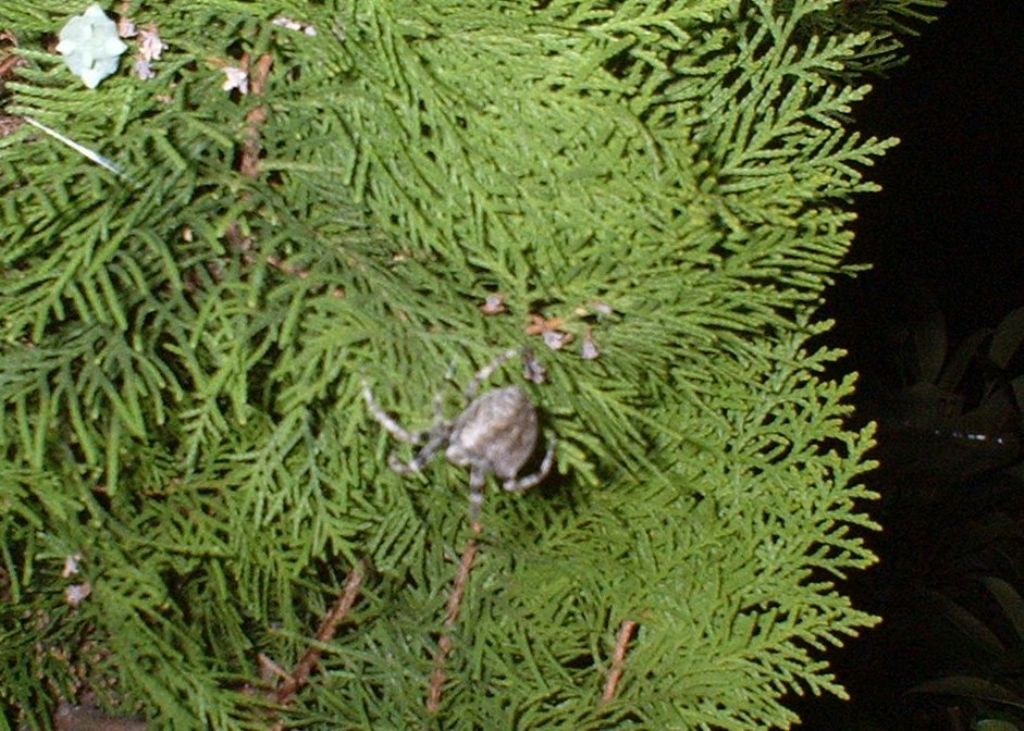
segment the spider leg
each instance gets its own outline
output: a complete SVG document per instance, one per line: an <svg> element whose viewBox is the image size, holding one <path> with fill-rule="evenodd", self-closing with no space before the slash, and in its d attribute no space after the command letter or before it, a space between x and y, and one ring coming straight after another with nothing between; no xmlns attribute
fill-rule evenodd
<svg viewBox="0 0 1024 731"><path fill-rule="evenodd" d="M432 400L432 407L436 424L440 424L445 422L444 413L444 387L440 387L436 392ZM454 378L456 362L453 358L449 363L444 375L444 380L445 384L450 385L454 383Z"/></svg>
<svg viewBox="0 0 1024 731"><path fill-rule="evenodd" d="M363 395L372 417L394 437L401 441L412 444L420 444L424 438L424 432L409 432L385 411L376 401L367 382L364 380L362 384Z"/></svg>
<svg viewBox="0 0 1024 731"><path fill-rule="evenodd" d="M484 490L486 479L487 471L485 466L481 464L473 464L471 468L470 477L470 512L469 514L471 526L476 530L480 524L480 517L484 499Z"/></svg>
<svg viewBox="0 0 1024 731"><path fill-rule="evenodd" d="M554 463L556 441L553 437L549 443L548 449L542 462L537 472L519 479L511 479L505 480L502 484L503 489L510 492L520 492L533 487L546 478Z"/></svg>
<svg viewBox="0 0 1024 731"><path fill-rule="evenodd" d="M481 384L485 381L504 363L522 353L522 348L518 347L507 350L496 357L490 363L479 370L474 376L467 386L464 392L465 398L469 401L475 398Z"/></svg>
<svg viewBox="0 0 1024 731"><path fill-rule="evenodd" d="M412 472L419 472L433 457L447 441L450 431L450 424L443 421L430 430L426 444L419 450L414 458L408 462L401 462L394 452L389 455L388 462L391 469L400 474L406 474ZM423 433L417 434L422 442Z"/></svg>

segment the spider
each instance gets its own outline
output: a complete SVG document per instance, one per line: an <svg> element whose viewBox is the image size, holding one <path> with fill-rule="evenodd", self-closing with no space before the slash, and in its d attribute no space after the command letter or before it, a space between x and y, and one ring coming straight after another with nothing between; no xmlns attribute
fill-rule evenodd
<svg viewBox="0 0 1024 731"><path fill-rule="evenodd" d="M456 465L470 468L470 522L478 528L487 475L494 474L502 481L502 487L508 492L522 492L538 484L548 475L554 461L555 441L552 437L539 469L534 473L521 477L517 476L536 449L539 427L536 408L522 388L513 385L489 390L477 397L480 386L505 362L521 353L518 347L503 353L477 372L463 392L468 405L455 420L446 419L441 412L440 397L434 399L435 422L428 430L410 433L380 407L364 379L363 395L373 418L397 440L421 447L412 460L403 463L393 452L389 457L389 465L396 473L405 474L419 471L444 447L446 459Z"/></svg>

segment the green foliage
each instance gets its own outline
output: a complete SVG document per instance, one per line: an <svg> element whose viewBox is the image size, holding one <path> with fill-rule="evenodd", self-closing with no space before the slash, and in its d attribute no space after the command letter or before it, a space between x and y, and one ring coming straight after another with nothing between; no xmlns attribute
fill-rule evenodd
<svg viewBox="0 0 1024 731"><path fill-rule="evenodd" d="M858 51L855 56L844 63L844 73L848 75L870 74L884 76L887 72L907 60L903 50L902 36L918 34L917 26L934 20L938 11L946 4L946 0L843 0L814 17L809 30L814 33L823 34L870 32L870 38Z"/></svg>
<svg viewBox="0 0 1024 731"><path fill-rule="evenodd" d="M970 482L973 477L1007 467L1018 460L1019 440L1014 434L1024 402L1024 374L1019 372L1024 359L1024 307L1013 310L995 326L978 329L958 343L949 343L944 315L934 303L932 296L919 284L908 283L906 290L914 303L899 318L898 332L889 339L894 351L893 381L881 388L872 411L887 431L882 461L906 476L912 476L919 499L922 493ZM936 491L939 501L949 499L942 491Z"/></svg>
<svg viewBox="0 0 1024 731"><path fill-rule="evenodd" d="M29 728L44 726L55 697L89 696L120 713L140 712L169 728L266 727L268 708L258 692L258 654L294 666L356 561L372 564L356 608L283 718L295 726L330 728L786 728L797 719L781 702L787 692L844 693L819 654L876 620L852 607L833 582L874 561L861 538L874 526L857 503L874 496L857 484L872 434L843 429L853 378L829 382L821 370L839 354L810 341L828 327L812 315L850 242L847 202L871 188L859 171L893 143L847 133L842 121L868 89L842 81L844 71L878 40L870 31L813 36L813 26L842 5L831 0L643 2L275 2L127 3L122 12L168 44L148 81L135 77L129 63L90 92L44 46L71 9L47 0L0 7L0 27L14 32L24 64L6 85L6 113L31 117L111 159L127 176L117 177L28 125L0 140L0 336L0 507L3 525L0 696ZM533 343L549 379L531 391L559 439L558 478L524 496L491 493L485 506L485 535L455 630L442 709L431 721L422 703L458 553L466 538L466 472L439 462L414 479L387 470L387 441L358 396L362 376L404 422L428 422L431 398L452 363L459 381L523 335L528 315L540 316L599 346L596 360ZM245 66L242 54L273 59L264 95L224 91L225 66ZM621 621L639 622L615 700L598 703ZM477 305L498 291L509 312L485 318ZM270 23L280 15L310 24L316 36ZM259 150L259 177L238 171L255 143ZM68 587L88 583L90 596L69 602ZM79 574L60 570L79 553Z"/></svg>
<svg viewBox="0 0 1024 731"><path fill-rule="evenodd" d="M982 579L983 584L1001 611L1001 623L1008 628L1005 633L1012 637L1008 643L1000 635L1004 633L959 604L939 593L931 593L931 599L940 616L953 627L954 632L950 637L946 654L954 657L963 674L948 675L920 683L909 689L910 693L958 697L974 708L970 718L972 728L1004 731L1020 728L1024 721L1024 696L1018 676L1022 660L1021 648L1024 637L1024 599L1012 585L999 577L989 576Z"/></svg>
<svg viewBox="0 0 1024 731"><path fill-rule="evenodd" d="M879 420L879 482L887 487L873 512L888 530L873 546L881 555L881 567L861 589L885 619L883 627L857 646L843 675L859 703L826 716L832 729L969 728L981 731L1011 731L1024 725L1024 689L1019 678L1024 621L1024 605L1017 587L1024 546L1020 517L1024 511L1024 486L1019 433L1021 367L1024 363L1024 309L1013 309L994 326L973 331L958 343L949 339L943 314L926 288L915 282L901 282L899 289L906 302L886 303L893 333L879 323L886 318L867 316L889 362L880 359L873 378L878 404L868 407Z"/></svg>

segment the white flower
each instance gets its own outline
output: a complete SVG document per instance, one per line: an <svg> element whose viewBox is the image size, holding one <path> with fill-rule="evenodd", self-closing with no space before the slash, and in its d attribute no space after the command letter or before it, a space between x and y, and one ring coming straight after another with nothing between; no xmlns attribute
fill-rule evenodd
<svg viewBox="0 0 1024 731"><path fill-rule="evenodd" d="M118 36L117 26L97 4L92 4L82 15L71 18L60 31L57 51L63 55L65 63L71 72L80 77L88 88L93 89L105 78L116 71L120 55L128 48Z"/></svg>

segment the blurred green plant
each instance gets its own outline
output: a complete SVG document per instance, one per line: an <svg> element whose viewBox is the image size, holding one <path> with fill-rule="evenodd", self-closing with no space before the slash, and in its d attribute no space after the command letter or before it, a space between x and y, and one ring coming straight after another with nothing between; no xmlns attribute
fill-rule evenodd
<svg viewBox="0 0 1024 731"><path fill-rule="evenodd" d="M962 482L976 475L1011 465L1020 454L1021 413L1024 409L1024 352L1024 307L1010 312L993 328L980 328L955 345L951 345L943 312L932 304L929 294L918 285L906 324L894 334L898 383L884 389L880 402L868 408L881 423L884 435L880 442L883 466L891 465L902 475L916 475L928 478L932 486Z"/></svg>
<svg viewBox="0 0 1024 731"><path fill-rule="evenodd" d="M997 613L974 611L938 592L926 591L926 605L937 610L938 614L954 631L945 645L952 658L963 669L960 673L946 675L914 685L907 693L954 697L968 702L967 716L972 728L981 731L999 731L1024 728L1024 599L1016 588L1008 582L995 576L985 576L980 581L998 608Z"/></svg>
<svg viewBox="0 0 1024 731"><path fill-rule="evenodd" d="M1024 578L1024 473L1021 460L1021 415L1024 369L1024 308L1009 312L993 327L983 327L956 341L930 291L920 283L900 281L889 298L878 297L881 310L866 320L876 324L871 341L873 360L862 384L859 417L879 422L879 444L873 453L881 463L872 480L882 496L877 513L886 529L876 544L882 561L876 571L858 581L853 594L885 619L881 627L858 646L838 674L849 682L854 703L827 705L829 731L863 731L894 728L945 731L1012 729L1022 721L1016 703L1024 688L1016 674L1021 666L1021 604L1015 586ZM980 580L987 590L979 603L976 595Z"/></svg>

